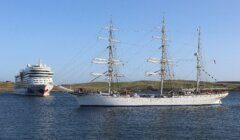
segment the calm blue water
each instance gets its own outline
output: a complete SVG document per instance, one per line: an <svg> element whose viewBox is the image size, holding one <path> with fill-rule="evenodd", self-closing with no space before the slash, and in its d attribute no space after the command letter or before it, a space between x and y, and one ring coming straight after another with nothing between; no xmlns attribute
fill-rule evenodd
<svg viewBox="0 0 240 140"><path fill-rule="evenodd" d="M174 107L146 107L128 108L124 107L118 108L80 108L75 98L67 94L59 93L55 93L46 98L36 97L30 97L14 95L10 95L7 93L0 93L0 139L84 139L115 139L134 139L138 140L153 139L233 139L240 139L240 92L231 92L229 96L223 100L223 106L202 106Z"/></svg>

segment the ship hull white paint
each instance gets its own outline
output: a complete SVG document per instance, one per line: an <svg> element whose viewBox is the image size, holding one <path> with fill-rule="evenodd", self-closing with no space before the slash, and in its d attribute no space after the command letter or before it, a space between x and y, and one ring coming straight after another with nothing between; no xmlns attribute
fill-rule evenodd
<svg viewBox="0 0 240 140"><path fill-rule="evenodd" d="M228 95L228 93L223 93L221 94L203 95L183 96L170 97L160 98L140 97L127 97L122 96L118 97L110 96L104 96L97 94L93 94L78 96L76 96L80 106L110 106L114 107L121 106L178 106L197 105L216 105L221 104L221 99L222 99Z"/></svg>
<svg viewBox="0 0 240 140"><path fill-rule="evenodd" d="M15 94L23 95L34 96L49 96L52 89L53 89L53 85L49 84L45 85L30 85L26 88L16 88L15 90Z"/></svg>

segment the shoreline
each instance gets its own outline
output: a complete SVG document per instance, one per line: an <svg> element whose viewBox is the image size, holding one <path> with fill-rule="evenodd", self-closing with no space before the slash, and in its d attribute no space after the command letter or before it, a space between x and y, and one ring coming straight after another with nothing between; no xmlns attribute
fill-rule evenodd
<svg viewBox="0 0 240 140"><path fill-rule="evenodd" d="M132 91L157 90L159 89L159 82L157 81L134 81L132 82L123 82L115 83L113 84L115 89L121 91L125 91L127 90ZM66 87L75 90L79 90L79 89L92 92L97 91L107 91L107 83L105 82L94 82L90 83L82 83L68 84L64 84L62 85ZM229 91L240 91L240 86L239 82L234 82L236 83L230 82L219 82L215 83L205 82L201 82L201 86L205 88L224 88L228 90ZM165 85L165 89L189 88L193 88L195 85L195 81L179 80L173 80L171 81L166 81ZM14 83L12 82L0 82L0 92L14 92ZM60 92L63 90L61 90L56 87L55 86L52 92Z"/></svg>

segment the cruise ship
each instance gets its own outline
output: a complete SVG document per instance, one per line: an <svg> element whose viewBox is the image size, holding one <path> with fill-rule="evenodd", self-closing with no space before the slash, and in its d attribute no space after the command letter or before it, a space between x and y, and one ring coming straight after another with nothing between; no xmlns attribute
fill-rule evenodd
<svg viewBox="0 0 240 140"><path fill-rule="evenodd" d="M115 65L120 65L121 61L114 58L114 52L115 48L114 42L116 42L112 35L114 30L112 25L112 21L110 22L109 31L109 44L107 48L109 51L109 59L95 58L92 63L102 64L106 64L108 69L105 73L93 73L96 77L95 79L101 76L106 76L108 80L108 92L104 93L100 92L96 93L89 93L73 94L76 96L80 106L109 106L113 107L124 106L166 106L197 105L217 105L222 103L221 99L225 98L228 94L228 92L226 89L222 89L204 88L200 87L200 81L201 73L202 71L206 72L201 64L201 44L200 40L201 32L199 27L198 34L198 45L197 50L195 54L197 63L196 66L197 73L196 84L195 88L191 89L183 89L175 91L173 90L169 91L164 88L164 81L165 81L169 71L168 69L170 60L168 60L166 47L165 36L165 23L163 17L163 22L161 30L162 35L161 37L157 36L156 39L161 39L162 43L160 48L161 52L161 58L149 58L148 62L154 63L160 65L161 69L154 72L147 72L146 75L149 76L155 75L160 77L161 81L159 81L160 85L161 85L159 93L156 95L150 95L148 94L142 95L135 93L119 93L113 90L113 78L120 77L120 76L114 68Z"/></svg>
<svg viewBox="0 0 240 140"><path fill-rule="evenodd" d="M53 73L50 67L46 65L41 63L41 61L40 60L38 64L32 65L28 64L26 68L20 72L16 77L15 75L15 93L18 94L24 95L41 96L48 96L53 88L54 86L52 76L53 78Z"/></svg>

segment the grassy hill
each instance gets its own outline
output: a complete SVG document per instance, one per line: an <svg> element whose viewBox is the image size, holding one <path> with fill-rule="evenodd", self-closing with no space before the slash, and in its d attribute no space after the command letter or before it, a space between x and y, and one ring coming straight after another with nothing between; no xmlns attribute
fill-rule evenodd
<svg viewBox="0 0 240 140"><path fill-rule="evenodd" d="M114 89L119 90L123 90L127 89L133 91L139 90L143 90L150 89L155 90L159 89L160 85L160 83L156 81L136 81L134 82L126 82L114 83L113 85ZM73 89L79 89L81 88L88 91L98 91L96 90L103 91L107 91L108 83L104 82L93 82L91 83L84 83L78 84L64 85L65 87ZM191 88L195 87L196 83L195 81L175 80L173 81L166 81L164 84L164 88L167 89L187 88ZM204 88L225 88L229 90L240 90L240 84L226 83L215 83L205 82L201 82L201 84L200 86Z"/></svg>
<svg viewBox="0 0 240 140"><path fill-rule="evenodd" d="M0 92L7 91L7 92L12 91L13 91L14 87L14 83L12 82L0 82Z"/></svg>
<svg viewBox="0 0 240 140"><path fill-rule="evenodd" d="M127 89L133 91L144 90L148 89L155 90L159 89L160 85L161 84L157 81L135 81L133 82L126 82L114 83L113 86L115 90L123 90ZM75 90L80 89L80 88L87 91L98 91L96 90L103 91L107 91L108 83L104 82L91 82L93 83L89 83L69 84L65 84L64 86ZM210 88L226 88L229 90L240 90L240 83L236 82L221 82L217 83L201 82L201 87ZM196 83L195 81L175 80L173 81L166 81L164 84L164 88L168 89L179 88L191 88L195 87ZM9 91L14 91L14 83L12 82L0 82L0 92ZM59 91L59 89L58 88L54 88L54 91Z"/></svg>

